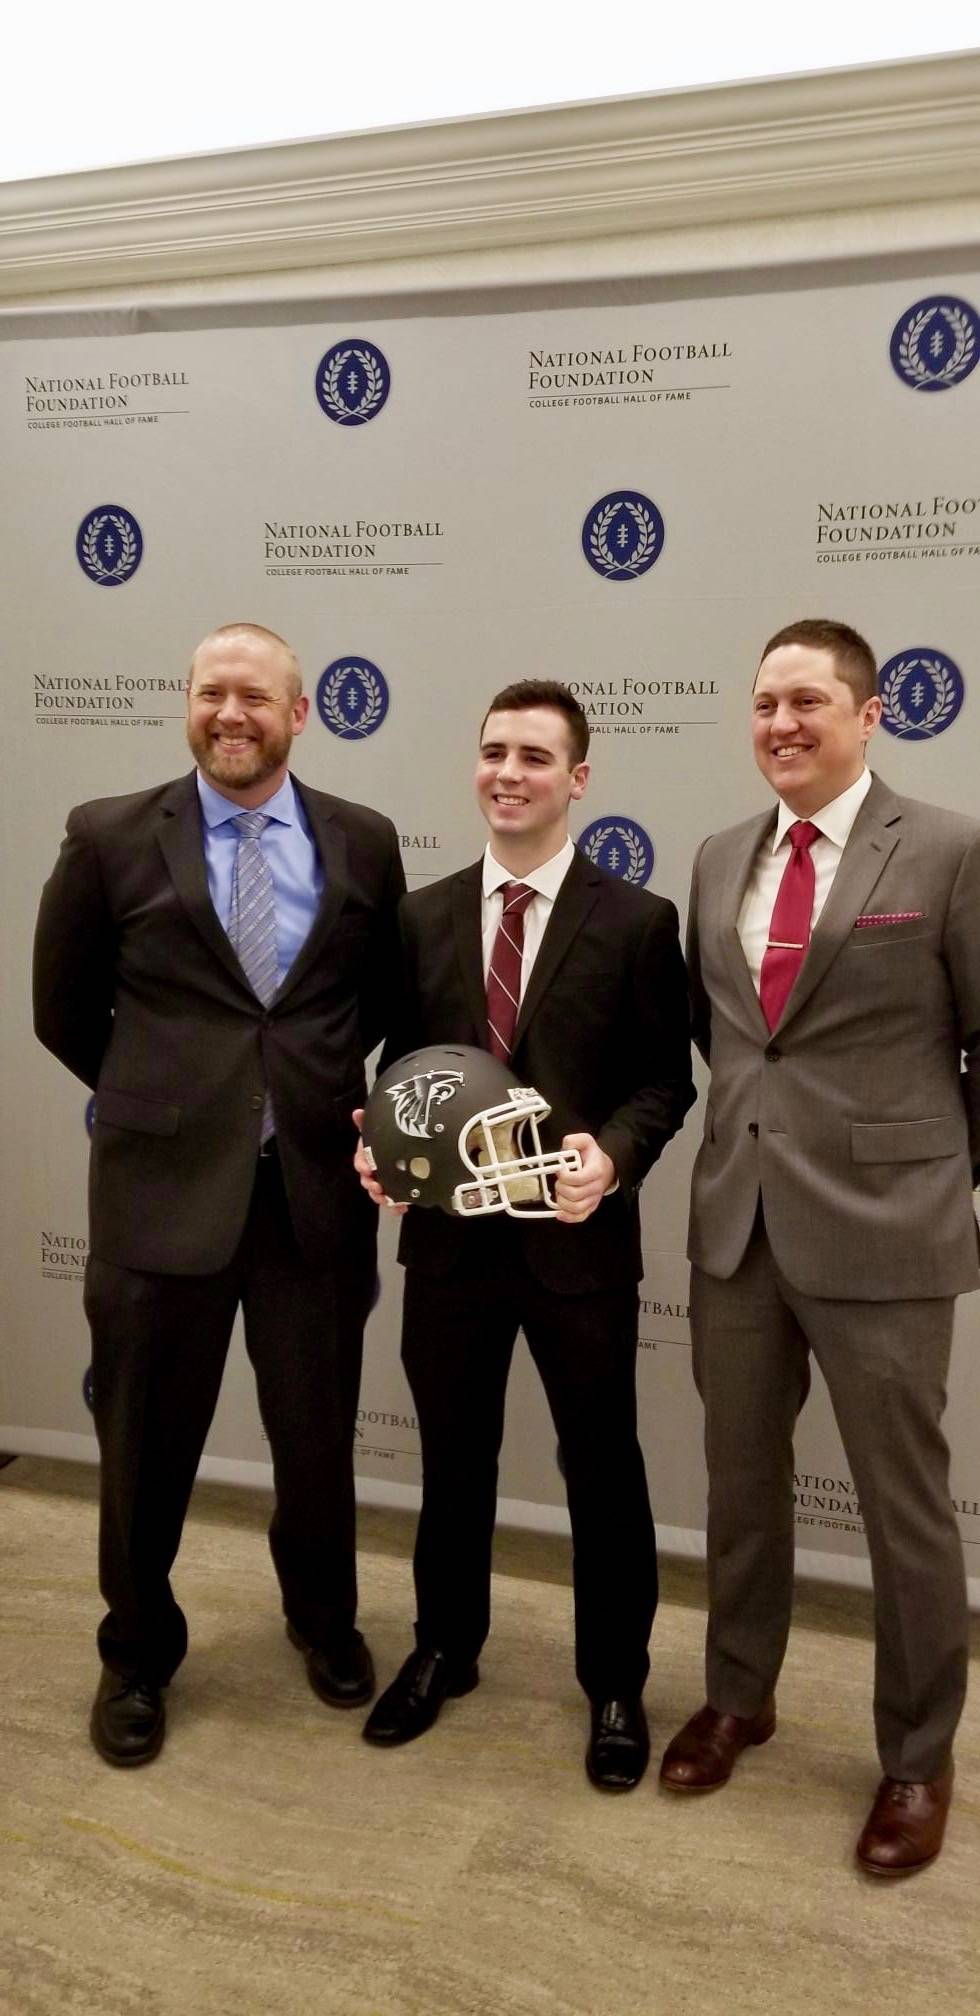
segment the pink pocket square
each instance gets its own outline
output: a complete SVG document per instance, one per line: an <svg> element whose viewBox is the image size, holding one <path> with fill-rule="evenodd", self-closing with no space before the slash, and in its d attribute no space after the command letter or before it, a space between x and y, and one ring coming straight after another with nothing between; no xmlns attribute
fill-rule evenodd
<svg viewBox="0 0 980 2016"><path fill-rule="evenodd" d="M856 917L854 927L855 929L879 926L895 925L922 919L926 914L920 910L910 910L909 911L882 913L867 913Z"/></svg>

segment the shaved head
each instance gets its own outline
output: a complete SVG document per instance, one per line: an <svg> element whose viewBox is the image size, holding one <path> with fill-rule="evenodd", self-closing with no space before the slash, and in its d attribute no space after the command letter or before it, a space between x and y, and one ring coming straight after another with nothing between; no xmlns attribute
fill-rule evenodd
<svg viewBox="0 0 980 2016"><path fill-rule="evenodd" d="M193 678L195 663L201 650L217 640L229 638L248 637L258 640L277 651L283 659L289 700L294 701L301 696L303 688L301 668L292 647L279 634L264 626L243 621L220 626L207 634L198 645L193 655L188 674L188 686Z"/></svg>

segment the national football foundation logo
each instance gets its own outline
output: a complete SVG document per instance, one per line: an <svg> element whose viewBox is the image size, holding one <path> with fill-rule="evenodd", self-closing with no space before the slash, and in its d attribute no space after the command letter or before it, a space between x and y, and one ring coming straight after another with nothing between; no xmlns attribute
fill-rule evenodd
<svg viewBox="0 0 980 2016"><path fill-rule="evenodd" d="M663 552L665 531L663 518L656 504L642 493L621 489L609 493L595 503L585 518L581 536L583 552L591 567L608 581L634 581L649 570Z"/></svg>
<svg viewBox="0 0 980 2016"><path fill-rule="evenodd" d="M317 369L315 384L317 400L324 414L339 426L359 426L377 417L388 399L390 388L390 370L384 354L368 340L355 337L346 339L332 346L321 359Z"/></svg>
<svg viewBox="0 0 980 2016"><path fill-rule="evenodd" d="M98 506L83 519L76 536L76 554L82 570L96 585L111 587L126 583L139 567L143 554L143 540L140 527L133 514L120 505L111 503Z"/></svg>
<svg viewBox="0 0 980 2016"><path fill-rule="evenodd" d="M958 667L949 656L930 647L916 647L896 655L883 666L879 675L879 689L883 703L882 726L894 736L909 741L930 739L950 727L959 713L964 699L964 680Z"/></svg>
<svg viewBox="0 0 980 2016"><path fill-rule="evenodd" d="M955 297L929 297L917 302L900 317L892 333L890 348L891 362L898 377L914 390L925 392L943 391L962 383L972 372L978 360L977 339L979 317L971 305Z"/></svg>
<svg viewBox="0 0 980 2016"><path fill-rule="evenodd" d="M651 838L637 822L621 815L604 815L587 827L578 840L578 847L587 859L618 879L642 887L648 882L654 866L655 852Z"/></svg>
<svg viewBox="0 0 980 2016"><path fill-rule="evenodd" d="M365 658L346 657L334 661L325 668L317 685L316 702L319 715L325 726L341 739L354 740L366 738L380 728L387 714L389 703L388 685L379 667Z"/></svg>

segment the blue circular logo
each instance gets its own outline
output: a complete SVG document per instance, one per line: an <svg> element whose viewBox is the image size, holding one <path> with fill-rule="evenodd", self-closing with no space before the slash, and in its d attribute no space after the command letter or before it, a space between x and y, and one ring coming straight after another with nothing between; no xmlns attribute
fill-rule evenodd
<svg viewBox="0 0 980 2016"><path fill-rule="evenodd" d="M85 1111L85 1125L88 1136L91 1138L93 1130L95 1114L95 1094L93 1093L86 1102Z"/></svg>
<svg viewBox="0 0 980 2016"><path fill-rule="evenodd" d="M101 504L88 514L79 526L76 541L76 552L79 563L88 578L98 585L109 587L123 584L131 578L140 564L143 554L143 541L140 527L133 514L118 504Z"/></svg>
<svg viewBox="0 0 980 2016"><path fill-rule="evenodd" d="M346 657L334 661L326 667L318 682L316 696L317 710L324 725L340 738L351 740L362 739L376 732L385 719L389 704L389 689L383 674L378 667L365 658Z"/></svg>
<svg viewBox="0 0 980 2016"><path fill-rule="evenodd" d="M646 831L635 821L622 815L606 815L592 822L579 837L578 846L587 859L618 879L642 887L648 882L654 866L655 854L653 843Z"/></svg>
<svg viewBox="0 0 980 2016"><path fill-rule="evenodd" d="M930 739L949 728L959 713L964 699L964 680L958 667L949 656L930 647L913 647L891 658L882 668L879 675L879 689L883 703L882 724L893 736L910 741Z"/></svg>
<svg viewBox="0 0 980 2016"><path fill-rule="evenodd" d="M85 1371L82 1382L82 1394L84 1402L89 1411L93 1413L93 1372L91 1364Z"/></svg>
<svg viewBox="0 0 980 2016"><path fill-rule="evenodd" d="M978 313L971 305L955 297L938 296L920 300L900 317L892 333L890 347L891 362L898 377L913 389L925 392L940 391L961 383L973 370L978 360L977 341Z"/></svg>
<svg viewBox="0 0 980 2016"><path fill-rule="evenodd" d="M597 501L587 515L582 528L582 548L588 563L604 578L615 581L630 581L647 572L659 558L663 550L665 535L664 521L656 505L642 493L616 489Z"/></svg>
<svg viewBox="0 0 980 2016"><path fill-rule="evenodd" d="M315 382L317 399L324 414L340 426L359 426L378 416L387 400L390 389L390 371L386 358L376 346L365 339L353 337L334 344L319 361Z"/></svg>

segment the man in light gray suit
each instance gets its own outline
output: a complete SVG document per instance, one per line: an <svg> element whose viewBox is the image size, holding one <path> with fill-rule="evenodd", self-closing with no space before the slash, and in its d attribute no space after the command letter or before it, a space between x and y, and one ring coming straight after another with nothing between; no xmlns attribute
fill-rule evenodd
<svg viewBox="0 0 980 2016"><path fill-rule="evenodd" d="M694 1170L690 1236L693 1365L704 1408L709 1477L707 1703L668 1745L660 1778L673 1791L708 1791L726 1782L741 1750L768 1740L775 1728L774 1692L790 1624L794 1548L793 1428L808 1389L811 1350L825 1377L862 1508L875 1586L875 1729L884 1776L856 1850L870 1874L909 1874L939 1853L952 1791L952 1743L966 1690L967 1614L962 1550L948 1488L948 1451L941 1429L955 1296L980 1285L972 1186L980 1159L980 824L896 794L865 768L866 745L881 716L874 657L862 637L842 624L807 620L789 625L767 643L753 689L753 751L780 804L703 844L695 864L688 930L695 1036L712 1072L703 1141Z"/></svg>

